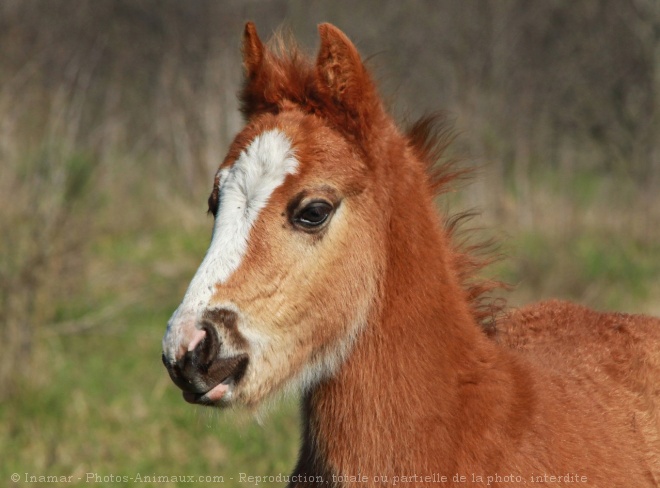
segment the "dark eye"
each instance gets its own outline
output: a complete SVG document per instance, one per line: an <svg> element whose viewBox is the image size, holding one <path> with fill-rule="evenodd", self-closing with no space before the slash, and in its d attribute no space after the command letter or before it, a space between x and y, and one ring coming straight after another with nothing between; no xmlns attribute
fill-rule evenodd
<svg viewBox="0 0 660 488"><path fill-rule="evenodd" d="M333 210L333 206L329 203L325 201L313 201L302 208L293 216L293 223L305 229L311 229L318 228L327 221Z"/></svg>

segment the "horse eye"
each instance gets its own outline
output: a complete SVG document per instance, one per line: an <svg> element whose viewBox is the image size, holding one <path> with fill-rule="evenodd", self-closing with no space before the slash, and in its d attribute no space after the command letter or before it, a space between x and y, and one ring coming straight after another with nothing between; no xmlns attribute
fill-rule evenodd
<svg viewBox="0 0 660 488"><path fill-rule="evenodd" d="M327 221L333 210L333 206L329 203L325 201L313 201L301 209L294 215L293 223L305 229L314 229L319 227Z"/></svg>

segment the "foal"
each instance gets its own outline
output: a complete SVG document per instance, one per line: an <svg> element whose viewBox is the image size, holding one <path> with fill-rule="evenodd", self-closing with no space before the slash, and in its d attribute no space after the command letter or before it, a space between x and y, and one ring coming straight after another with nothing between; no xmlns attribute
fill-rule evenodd
<svg viewBox="0 0 660 488"><path fill-rule="evenodd" d="M246 76L240 99L247 126L237 135L216 175L208 209L216 217L211 244L181 303L170 320L163 341L163 361L187 402L222 407L236 404L252 408L277 391L290 386L301 391L304 431L298 463L290 480L291 486L372 486L376 485L517 486L527 483L550 486L578 483L599 487L657 486L660 481L660 320L649 317L595 312L570 303L546 302L507 314L487 333L483 326L485 294L493 284L475 282L476 259L452 246L450 231L434 209L434 197L450 177L432 171L435 144L428 119L417 124L409 134L402 134L386 111L354 45L335 26L320 24L320 52L313 62L292 48L268 49L262 44L252 23L246 24L243 47Z"/></svg>

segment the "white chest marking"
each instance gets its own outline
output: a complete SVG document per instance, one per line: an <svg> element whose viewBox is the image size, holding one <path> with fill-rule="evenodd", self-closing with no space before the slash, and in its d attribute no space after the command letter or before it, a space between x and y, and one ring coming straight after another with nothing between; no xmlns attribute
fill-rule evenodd
<svg viewBox="0 0 660 488"><path fill-rule="evenodd" d="M250 231L260 212L265 206L274 190L282 184L288 174L295 174L298 166L289 138L280 130L271 130L258 135L242 153L231 167L222 169L219 173L219 203L211 243L206 255L191 282L179 307L172 316L168 325L168 333L182 321L187 325L193 318L197 320L207 305L213 293L214 285L225 283L238 268L247 250ZM171 331L178 337L180 332Z"/></svg>

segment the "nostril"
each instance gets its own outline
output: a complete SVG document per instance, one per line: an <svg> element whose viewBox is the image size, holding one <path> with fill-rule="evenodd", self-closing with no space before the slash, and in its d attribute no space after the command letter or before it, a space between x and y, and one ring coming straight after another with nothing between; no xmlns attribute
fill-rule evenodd
<svg viewBox="0 0 660 488"><path fill-rule="evenodd" d="M181 371L176 360L173 362L169 360L164 352L161 357L163 365L165 366L170 376L175 383L178 381L181 375Z"/></svg>
<svg viewBox="0 0 660 488"><path fill-rule="evenodd" d="M171 361L164 352L163 354L162 352L161 359L163 364L166 368L170 374L177 374L179 369L178 364L178 360Z"/></svg>
<svg viewBox="0 0 660 488"><path fill-rule="evenodd" d="M193 362L205 373L208 371L214 360L218 358L220 351L221 342L216 331L212 326L205 324L200 331L204 333L199 340L192 351L193 357Z"/></svg>
<svg viewBox="0 0 660 488"><path fill-rule="evenodd" d="M189 359L190 353L188 353L183 356L172 361L163 353L162 356L162 361L167 370L170 377L175 384L185 391L194 391L195 387L190 378L190 363Z"/></svg>

